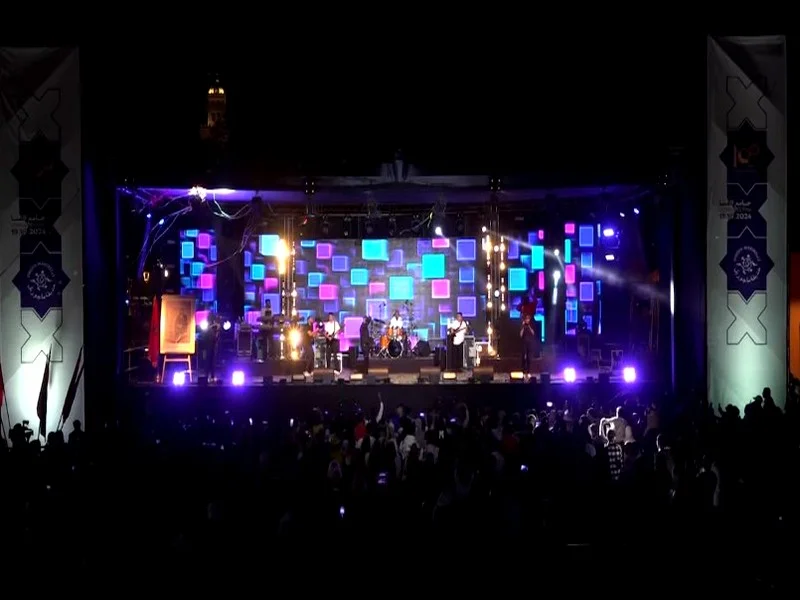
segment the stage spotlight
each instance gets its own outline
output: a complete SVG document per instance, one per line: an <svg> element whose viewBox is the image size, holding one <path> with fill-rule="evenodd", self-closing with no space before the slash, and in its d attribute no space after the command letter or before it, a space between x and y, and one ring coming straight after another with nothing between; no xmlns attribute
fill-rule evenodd
<svg viewBox="0 0 800 600"><path fill-rule="evenodd" d="M623 370L623 380L627 383L635 383L637 376L636 371L634 367L625 367Z"/></svg>
<svg viewBox="0 0 800 600"><path fill-rule="evenodd" d="M520 382L524 380L524 373L521 371L513 371L509 373L510 377L510 380L513 381L520 381Z"/></svg>
<svg viewBox="0 0 800 600"><path fill-rule="evenodd" d="M574 383L577 378L576 370L571 367L566 367L563 372L563 378L566 383Z"/></svg>
<svg viewBox="0 0 800 600"><path fill-rule="evenodd" d="M184 371L180 371L173 374L172 383L176 386L181 386L185 385L186 381L186 374Z"/></svg>
<svg viewBox="0 0 800 600"><path fill-rule="evenodd" d="M232 373L232 385L237 386L243 386L245 382L245 375L243 371L237 370Z"/></svg>
<svg viewBox="0 0 800 600"><path fill-rule="evenodd" d="M609 227L605 228L602 230L603 237L609 238L614 236L615 232L613 228Z"/></svg>
<svg viewBox="0 0 800 600"><path fill-rule="evenodd" d="M231 329L232 325L230 321L226 320L223 324L223 330L228 331Z"/></svg>
<svg viewBox="0 0 800 600"><path fill-rule="evenodd" d="M605 255L605 260L609 262L611 262L615 261L615 255L610 253Z"/></svg>
<svg viewBox="0 0 800 600"><path fill-rule="evenodd" d="M640 210L638 208L634 208L633 211L635 215L639 215L640 214Z"/></svg>
<svg viewBox="0 0 800 600"><path fill-rule="evenodd" d="M621 218L625 218L625 216L626 216L624 212L620 212L619 215Z"/></svg>
<svg viewBox="0 0 800 600"><path fill-rule="evenodd" d="M434 232L436 236L442 237L443 235L443 231L441 227L442 226L437 226L434 228Z"/></svg>
<svg viewBox="0 0 800 600"><path fill-rule="evenodd" d="M209 325L209 324L208 320L203 319L199 324L201 331L205 331L208 329Z"/></svg>

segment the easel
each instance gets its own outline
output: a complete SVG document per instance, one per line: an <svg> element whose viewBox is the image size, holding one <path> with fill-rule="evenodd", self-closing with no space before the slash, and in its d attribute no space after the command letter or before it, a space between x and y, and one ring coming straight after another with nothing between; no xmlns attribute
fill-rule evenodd
<svg viewBox="0 0 800 600"><path fill-rule="evenodd" d="M163 357L161 376L161 382L164 383L164 379L167 363L182 363L186 365L190 384L192 380L192 355L190 354L181 355L169 354L164 354Z"/></svg>

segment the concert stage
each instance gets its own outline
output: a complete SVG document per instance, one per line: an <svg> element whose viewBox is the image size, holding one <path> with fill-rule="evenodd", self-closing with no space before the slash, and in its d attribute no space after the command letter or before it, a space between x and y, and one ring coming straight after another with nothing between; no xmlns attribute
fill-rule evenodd
<svg viewBox="0 0 800 600"><path fill-rule="evenodd" d="M373 411L380 397L390 411L402 403L417 413L439 406L446 407L462 402L474 407L485 406L521 411L551 406L562 407L566 401L572 402L609 404L620 401L613 398L628 393L649 397L661 394L661 384L643 374L627 382L621 372L613 372L607 379L591 368L576 369L574 381L566 381L564 372L535 377L530 381L512 380L509 372L499 370L507 361L491 361L495 371L491 383L478 383L471 372L459 373L453 381L441 376L433 378L434 383L418 381L420 366L432 366L432 360L399 360L391 361L397 369L404 367L407 371L390 370L389 383L369 383L364 379L356 380L346 367L332 383L322 383L301 374L275 375L270 379L249 371L241 385L232 385L232 370L219 383L203 384L187 382L183 385L165 384L133 384L126 389L125 411L132 410L131 418L141 418L145 415L170 415L183 419L218 415L263 420L279 417L302 417L315 406L328 411L361 409ZM302 369L296 361L282 361L280 366L291 365L290 370ZM273 367L267 363L253 363L254 369ZM408 363L418 367L414 372L408 370ZM240 362L230 366L235 369L243 367Z"/></svg>

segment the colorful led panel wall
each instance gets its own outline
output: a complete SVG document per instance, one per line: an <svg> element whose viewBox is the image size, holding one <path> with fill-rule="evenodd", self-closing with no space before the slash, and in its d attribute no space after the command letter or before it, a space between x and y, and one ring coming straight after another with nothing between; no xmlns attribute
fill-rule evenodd
<svg viewBox="0 0 800 600"><path fill-rule="evenodd" d="M360 323L364 314L387 321L396 308L405 316L404 302L412 302L415 323L412 335L420 339L435 339L445 336L446 322L460 311L471 324L479 337L485 335L485 275L483 269L476 269L479 249L478 241L473 238L400 238L361 240L302 240L296 247L295 275L298 313L303 317L310 315L321 316L334 312L344 329L343 350L358 338ZM264 268L266 277L273 277L268 259ZM253 261L262 260L254 255Z"/></svg>
<svg viewBox="0 0 800 600"><path fill-rule="evenodd" d="M551 283L545 276L545 253L546 235L544 229L536 229L510 237L507 243L507 259L506 279L509 296L509 317L515 320L522 317L517 307L527 298L529 292L537 297L537 306L534 318L539 324L542 340L545 341L545 305L543 301L545 294L545 286Z"/></svg>
<svg viewBox="0 0 800 600"><path fill-rule="evenodd" d="M214 230L205 230L192 229L179 231L179 251L180 291L181 295L195 296L197 309L196 318L198 324L207 318L210 311L216 312L217 308L216 283L216 266L211 266L218 260L216 243Z"/></svg>
<svg viewBox="0 0 800 600"><path fill-rule="evenodd" d="M580 224L568 221L564 226L563 252L564 272L563 278L565 287L564 320L566 335L575 335L581 328L590 333L602 333L601 315L601 282L595 278L594 265L597 258L596 254L599 250L599 240L601 236L600 225Z"/></svg>

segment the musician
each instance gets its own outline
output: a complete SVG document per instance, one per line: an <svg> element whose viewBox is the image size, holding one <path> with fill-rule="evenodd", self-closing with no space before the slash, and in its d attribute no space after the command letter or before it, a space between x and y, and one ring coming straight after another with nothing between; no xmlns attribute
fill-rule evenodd
<svg viewBox="0 0 800 600"><path fill-rule="evenodd" d="M218 317L213 313L208 316L208 325L203 334L204 351L206 362L206 376L210 382L215 380L215 375L216 357L221 328Z"/></svg>
<svg viewBox="0 0 800 600"><path fill-rule="evenodd" d="M328 313L328 319L325 323L323 329L326 341L326 365L329 369L333 366L334 370L339 370L340 365L334 365L333 362L334 357L338 354L339 344L338 337L340 333L340 326L333 313Z"/></svg>
<svg viewBox="0 0 800 600"><path fill-rule="evenodd" d="M259 334L258 338L261 343L261 357L265 360L271 357L272 351L271 345L274 330L273 323L273 315L271 305L271 301L267 299L259 317Z"/></svg>
<svg viewBox="0 0 800 600"><path fill-rule="evenodd" d="M537 308L538 302L534 290L531 290L526 298L523 298L522 302L517 306L517 308L523 316L528 315L532 319L534 315Z"/></svg>
<svg viewBox="0 0 800 600"><path fill-rule="evenodd" d="M403 321L398 310L395 310L389 324L390 335L397 335L404 326Z"/></svg>
<svg viewBox="0 0 800 600"><path fill-rule="evenodd" d="M304 360L304 376L309 377L314 370L315 362L314 342L317 335L317 325L313 316L309 316L303 332L302 341L303 348L302 352Z"/></svg>
<svg viewBox="0 0 800 600"><path fill-rule="evenodd" d="M457 312L454 320L450 321L448 325L449 354L452 358L450 359L451 368L457 371L461 371L464 364L464 344L467 332L467 323L464 321L462 312Z"/></svg>
<svg viewBox="0 0 800 600"><path fill-rule="evenodd" d="M533 360L538 358L540 350L540 338L537 334L536 329L530 315L526 313L523 316L522 326L520 330L520 337L522 345L522 370L525 375L530 375Z"/></svg>
<svg viewBox="0 0 800 600"><path fill-rule="evenodd" d="M370 335L369 327L372 320L370 316L364 316L360 329L360 349L363 356L364 372L365 376L368 372L369 368L370 355L373 345L373 341Z"/></svg>

